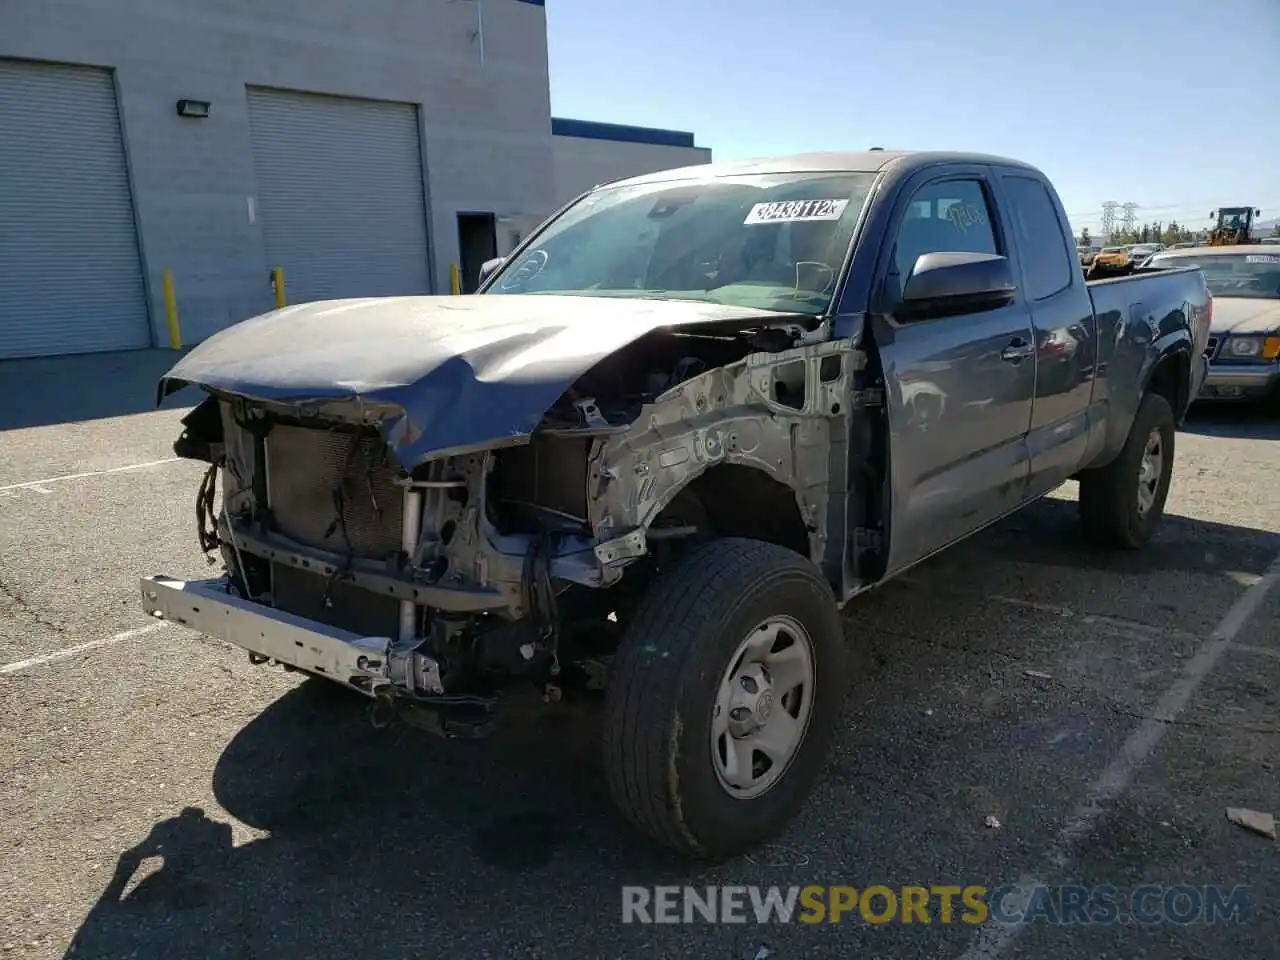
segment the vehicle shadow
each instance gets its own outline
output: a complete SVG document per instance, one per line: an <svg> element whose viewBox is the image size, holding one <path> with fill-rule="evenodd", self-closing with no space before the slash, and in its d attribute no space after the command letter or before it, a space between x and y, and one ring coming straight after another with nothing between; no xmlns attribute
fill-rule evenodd
<svg viewBox="0 0 1280 960"><path fill-rule="evenodd" d="M1182 432L1222 438L1280 440L1280 403L1252 403L1246 404L1224 403L1198 403L1193 405L1180 429Z"/></svg>
<svg viewBox="0 0 1280 960"><path fill-rule="evenodd" d="M190 808L156 825L146 839L121 855L114 874L75 936L66 957L313 957L359 955L364 959L464 955L513 957L665 955L654 929L610 923L610 943L584 942L584 930L601 936L601 917L620 917L620 886L724 884L735 869L693 866L667 854L627 827L612 807L599 761L598 716L592 708L565 705L551 712L517 704L487 743L442 740L407 724L377 731L362 716L367 702L324 680L310 680L284 695L239 731L222 752L212 775L218 811ZM975 638L990 646L965 655L936 636L938 608L910 598L940 596L953 577L949 563L977 567L981 557L1003 554L1033 564L1086 567L1111 582L1149 582L1111 575L1188 568L1211 542L1237 569L1260 573L1280 549L1280 534L1177 517L1143 553L1108 554L1085 546L1078 533L1075 502L1047 499L916 570L912 579L860 599L861 621L869 625L892 615L898 633L871 641L872 684L850 714L827 773L827 802L814 801L809 833L845 871L938 869L937 862L981 864L984 849L1014 865L1036 851L1012 835L998 848L979 817L966 835L967 803L989 803L973 784L995 784L1013 807L1060 794L1102 761L1085 753L1044 755L1061 784L1055 789L1028 774L1013 786L996 767L974 773L975 757L1017 758L1026 738L1098 718L1102 706L1075 688L1033 692L977 709L1001 688L988 664L994 652L1017 663L1041 663L1036 630L986 625ZM973 699L944 730L924 718L945 706L938 671L967 671ZM755 956L726 941L755 932L751 927L707 933L726 937L724 952L681 953L711 957ZM230 818L266 834L235 846ZM904 941L896 955L924 955L921 943ZM902 610L919 609L919 621L901 622ZM830 955L853 955L833 942ZM163 866L139 878L156 858Z"/></svg>
<svg viewBox="0 0 1280 960"><path fill-rule="evenodd" d="M1226 561L1237 571L1261 575L1280 550L1280 534L1265 530L1248 528L1166 513L1160 531L1140 550L1110 550L1098 548L1085 539L1079 520L1078 502L1074 499L1043 498L983 533L941 554L931 566L938 571L973 564L978 554L1023 564L1082 569L1121 575L1140 575L1164 572L1220 574Z"/></svg>
<svg viewBox="0 0 1280 960"><path fill-rule="evenodd" d="M491 931L498 915L523 912L512 934L525 939L533 928L573 943L574 915L613 913L623 883L693 882L699 871L652 846L624 825L610 805L598 760L597 724L582 721L581 708L568 706L551 713L517 707L491 739L483 743L444 740L400 722L380 731L364 720L365 701L322 680L308 680L272 704L237 735L218 760L213 779L214 797L231 816L270 835L234 847L231 828L195 807L156 825L142 844L121 854L114 875L67 950L67 957L226 957L355 955L366 957L442 956ZM141 863L163 857L163 867L130 886ZM534 956L522 940L513 944L511 955Z"/></svg>
<svg viewBox="0 0 1280 960"><path fill-rule="evenodd" d="M170 350L153 349L0 361L0 382L13 387L0 392L0 431L92 420L150 412L156 409L156 389L158 380L184 353ZM161 407L168 409L189 406L194 402L191 395L181 393L165 400Z"/></svg>

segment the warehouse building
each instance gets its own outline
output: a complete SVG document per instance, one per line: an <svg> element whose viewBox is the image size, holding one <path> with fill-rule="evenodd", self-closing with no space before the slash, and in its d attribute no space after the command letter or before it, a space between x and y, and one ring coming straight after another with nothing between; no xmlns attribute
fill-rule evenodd
<svg viewBox="0 0 1280 960"><path fill-rule="evenodd" d="M276 276L289 303L350 296L449 292L455 263L469 288L483 260L509 249L558 206L597 182L711 159L689 133L551 118L543 0L213 0L8 0L0 6L0 359L171 345L170 301L176 309L182 343L193 343L276 304Z"/></svg>

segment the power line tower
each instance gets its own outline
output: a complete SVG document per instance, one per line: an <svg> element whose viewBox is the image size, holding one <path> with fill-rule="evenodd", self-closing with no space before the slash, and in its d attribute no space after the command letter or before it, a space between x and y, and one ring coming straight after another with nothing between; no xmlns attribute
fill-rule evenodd
<svg viewBox="0 0 1280 960"><path fill-rule="evenodd" d="M1115 231L1116 215L1116 210L1120 206L1118 202L1114 201L1105 201L1102 205L1101 233L1103 238L1103 242L1109 244Z"/></svg>
<svg viewBox="0 0 1280 960"><path fill-rule="evenodd" d="M1131 202L1125 202L1121 207L1124 212L1121 221L1121 225L1125 232L1131 235L1136 231L1137 223L1137 214L1138 204Z"/></svg>

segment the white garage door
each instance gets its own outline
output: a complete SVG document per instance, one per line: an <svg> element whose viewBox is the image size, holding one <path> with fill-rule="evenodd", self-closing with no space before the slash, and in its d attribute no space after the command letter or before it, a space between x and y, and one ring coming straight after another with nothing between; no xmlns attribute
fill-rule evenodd
<svg viewBox="0 0 1280 960"><path fill-rule="evenodd" d="M0 359L144 347L150 344L147 308L112 74L104 70L0 60Z"/></svg>
<svg viewBox="0 0 1280 960"><path fill-rule="evenodd" d="M430 292L421 156L416 109L411 105L249 88L248 103L258 195L257 201L268 267L283 267L289 303L346 297L418 294Z"/></svg>

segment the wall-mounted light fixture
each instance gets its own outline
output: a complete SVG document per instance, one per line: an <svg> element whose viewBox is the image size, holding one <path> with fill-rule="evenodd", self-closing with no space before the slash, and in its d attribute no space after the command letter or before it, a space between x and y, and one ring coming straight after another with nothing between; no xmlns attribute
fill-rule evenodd
<svg viewBox="0 0 1280 960"><path fill-rule="evenodd" d="M183 117L203 119L209 117L211 104L210 102L187 99L179 99L176 105L178 115Z"/></svg>

